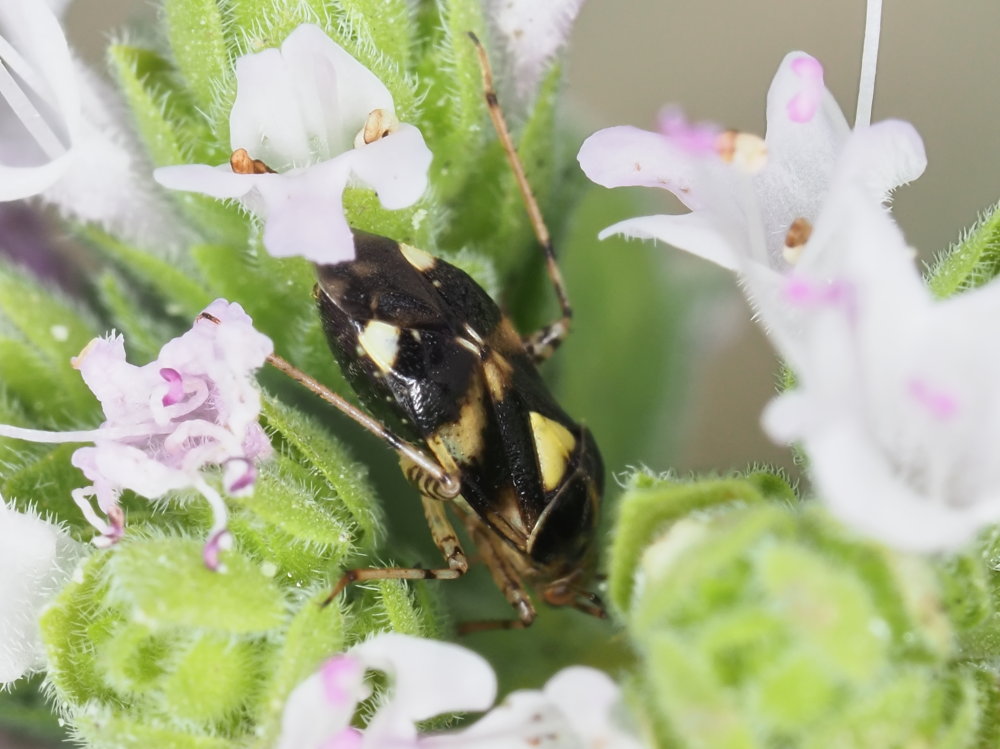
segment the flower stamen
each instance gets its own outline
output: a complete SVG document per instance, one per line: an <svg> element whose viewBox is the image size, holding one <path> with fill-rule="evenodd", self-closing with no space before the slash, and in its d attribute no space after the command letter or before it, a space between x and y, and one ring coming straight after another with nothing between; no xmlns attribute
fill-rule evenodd
<svg viewBox="0 0 1000 749"><path fill-rule="evenodd" d="M802 252L812 233L813 228L811 223L805 217L797 217L790 225L785 237L785 242L782 251L783 257L789 264L794 265L798 262L801 257Z"/></svg>
<svg viewBox="0 0 1000 749"><path fill-rule="evenodd" d="M725 163L730 164L749 174L758 173L767 164L767 148L763 139L755 134L733 130L727 130L719 135L716 140L716 150L719 156Z"/></svg>
<svg viewBox="0 0 1000 749"><path fill-rule="evenodd" d="M393 112L383 109L375 109L370 112L363 128L359 131L354 140L354 147L358 148L381 139L397 131L400 126L400 122Z"/></svg>
<svg viewBox="0 0 1000 749"><path fill-rule="evenodd" d="M238 148L231 153L230 162L230 166L233 172L237 174L272 174L276 172L261 160L257 159L253 159L245 148Z"/></svg>

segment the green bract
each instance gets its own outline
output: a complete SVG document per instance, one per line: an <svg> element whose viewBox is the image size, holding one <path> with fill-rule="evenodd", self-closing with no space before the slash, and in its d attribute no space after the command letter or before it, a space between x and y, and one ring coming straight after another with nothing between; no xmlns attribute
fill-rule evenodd
<svg viewBox="0 0 1000 749"><path fill-rule="evenodd" d="M638 654L631 690L651 729L666 747L990 746L997 734L997 694L994 672L965 660L959 627L977 620L988 595L975 596L982 604L962 600L968 618L955 620L955 575L925 560L854 539L815 506L800 508L786 502L786 490L761 492L761 476L690 483L636 475L622 503L617 545L611 561L611 589Z"/></svg>

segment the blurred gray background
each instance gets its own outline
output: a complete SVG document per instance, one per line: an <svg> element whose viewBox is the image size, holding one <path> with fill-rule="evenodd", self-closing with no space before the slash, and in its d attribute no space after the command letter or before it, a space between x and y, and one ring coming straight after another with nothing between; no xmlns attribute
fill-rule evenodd
<svg viewBox="0 0 1000 749"><path fill-rule="evenodd" d="M660 107L668 103L681 104L691 117L762 133L764 96L781 57L793 49L806 50L824 63L827 84L853 122L865 9L864 0L702 0L698 2L661 0L588 0L574 29L568 69L568 93L583 132L621 123L650 128ZM873 120L896 117L913 121L925 139L930 167L920 180L896 193L895 212L909 239L925 259L954 240L982 209L1000 199L1000 180L995 176L1000 159L1000 59L995 33L1000 27L1000 0L886 0L883 15L883 30ZM725 274L679 252L662 248L673 256L670 267L676 273L716 274L721 293L704 315L705 343L695 361L695 383L688 407L686 437L673 466L683 471L739 467L758 460L789 466L787 451L770 444L758 430L759 411L774 392L774 360L766 343L749 322L742 301ZM66 20L74 41L98 65L108 30L150 15L152 6L141 0L74 0ZM675 208L664 193L663 210Z"/></svg>

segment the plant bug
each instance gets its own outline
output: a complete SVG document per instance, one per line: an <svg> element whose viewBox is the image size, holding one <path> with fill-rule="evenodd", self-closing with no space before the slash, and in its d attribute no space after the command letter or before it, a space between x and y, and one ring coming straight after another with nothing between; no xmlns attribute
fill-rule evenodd
<svg viewBox="0 0 1000 749"><path fill-rule="evenodd" d="M523 340L497 305L465 272L419 249L385 237L354 230L355 259L316 267L318 280L314 291L326 338L347 379L371 414L362 411L280 358L271 357L273 363L372 432L399 453L403 473L420 492L426 520L447 566L435 569L397 567L348 569L331 591L328 602L353 582L380 579L456 579L468 571L468 561L447 512L449 505L460 519L497 585L517 613L516 621L467 623L462 630L529 626L537 615L526 586L535 587L549 605L572 606L596 616L605 616L601 601L584 587L594 567L593 545L603 488L603 465L590 431L570 418L552 397L535 366L552 353L568 332L572 312L545 225L499 107L486 53L476 36L469 33L479 56L489 114L514 172L561 308L561 318ZM268 167L239 150L230 161L235 172L261 172Z"/></svg>

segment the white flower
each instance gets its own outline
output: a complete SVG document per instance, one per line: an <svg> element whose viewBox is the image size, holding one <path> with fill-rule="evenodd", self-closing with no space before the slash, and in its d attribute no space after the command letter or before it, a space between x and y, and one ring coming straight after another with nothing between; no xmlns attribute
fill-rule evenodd
<svg viewBox="0 0 1000 749"><path fill-rule="evenodd" d="M81 547L57 526L31 513L18 512L0 497L0 685L9 684L38 666L42 657L38 619L41 612L67 579L82 551Z"/></svg>
<svg viewBox="0 0 1000 749"><path fill-rule="evenodd" d="M486 710L495 699L496 681L492 669L481 656L457 645L394 633L385 633L376 636L327 661L320 669L293 690L286 705L278 749L324 749L329 746L386 747L415 747L417 738L416 723L445 713ZM350 725L358 703L369 696L370 689L364 679L366 670L380 670L390 677L390 694L379 707L361 736Z"/></svg>
<svg viewBox="0 0 1000 749"><path fill-rule="evenodd" d="M616 684L603 672L587 667L577 666L564 669L553 676L541 690L522 690L512 693L500 704L469 728L451 733L425 736L419 743L420 749L445 749L465 747L472 749L505 749L522 746L550 749L640 749L643 745L635 735L621 724L621 694Z"/></svg>
<svg viewBox="0 0 1000 749"><path fill-rule="evenodd" d="M597 670L574 666L555 675L542 690L517 691L472 726L459 731L418 735L416 723L446 713L487 710L495 698L496 679L488 663L480 656L460 646L393 633L383 633L331 659L291 692L286 705L278 749L406 749L440 749L451 748L486 749L530 746L575 749L638 749L642 744L616 722L621 693L609 677ZM383 671L390 677L389 691L363 731L350 726L358 703L371 694L364 675L369 670Z"/></svg>
<svg viewBox="0 0 1000 749"><path fill-rule="evenodd" d="M7 103L0 115L0 200L7 201L38 195L56 206L66 217L85 222L93 222L134 242L160 244L176 235L169 214L149 182L147 168L127 127L124 109L108 85L76 59L69 48L59 22L46 3L35 0L5 0L0 5L0 97Z"/></svg>
<svg viewBox="0 0 1000 749"><path fill-rule="evenodd" d="M189 332L165 344L156 360L141 367L126 363L123 336L93 339L73 362L103 407L106 419L99 429L73 432L47 432L0 425L0 435L40 442L94 442L93 446L78 448L71 459L93 484L73 491L73 497L89 522L102 533L94 542L108 546L122 535L124 519L117 500L125 488L150 499L158 498L169 491L191 487L197 489L212 505L214 523L204 555L209 568L218 568L218 553L228 542L225 503L201 472L211 466L222 466L225 491L234 494L249 490L256 477L256 461L269 455L272 447L258 422L261 397L252 376L274 349L270 339L253 329L252 322L239 305L219 299L204 311L219 322L200 317ZM92 496L107 519L99 517L89 501Z"/></svg>
<svg viewBox="0 0 1000 749"><path fill-rule="evenodd" d="M909 123L889 121L876 125L877 137L868 134L868 127L852 131L824 84L820 62L800 51L785 56L767 95L767 130L763 149L747 164L731 163L749 143L720 131L709 149L703 146L706 136L692 139L691 128L679 127L672 116L658 133L620 126L599 131L585 141L578 156L582 168L593 181L608 187L631 185L654 186L670 191L692 211L681 215L655 215L624 220L602 231L601 238L614 234L661 240L732 270L744 271L750 265L784 274L812 250L804 245L828 198L847 145L855 136L864 134L854 150L853 176L867 187L873 204L882 204L893 189L920 176L926 164L922 141Z"/></svg>
<svg viewBox="0 0 1000 749"><path fill-rule="evenodd" d="M190 165L161 168L153 176L167 188L200 192L219 198L239 198L264 220L264 246L270 254L280 257L300 254L318 263L334 263L354 257L353 239L343 213L342 193L349 184L359 183L375 190L385 208L398 209L414 204L425 191L431 155L416 127L396 122L392 97L379 79L315 26L305 23L292 32L279 48L241 57L236 64L237 96L230 118L230 138L233 151L242 150L277 173L235 173L231 166Z"/></svg>
<svg viewBox="0 0 1000 749"><path fill-rule="evenodd" d="M808 335L789 329L787 319L770 315L771 304L760 309L782 354L790 361L798 379L796 388L779 396L765 412L764 426L776 440L800 443L809 457L809 471L817 494L837 517L859 530L897 548L919 551L951 550L970 540L981 527L1000 521L1000 464L992 454L1000 434L1000 358L991 343L1000 333L1000 282L942 301L935 301L920 279L897 227L880 211L857 206L852 224L839 234L840 263L833 274L796 272L783 282L783 299L772 302L797 309L793 325L807 327Z"/></svg>
<svg viewBox="0 0 1000 749"><path fill-rule="evenodd" d="M565 45L574 22L583 4L583 0L486 0L486 13L494 41L499 42L501 66L499 78L505 93L510 93L513 97L505 102L515 109L524 109L534 97L545 73L552 60Z"/></svg>

